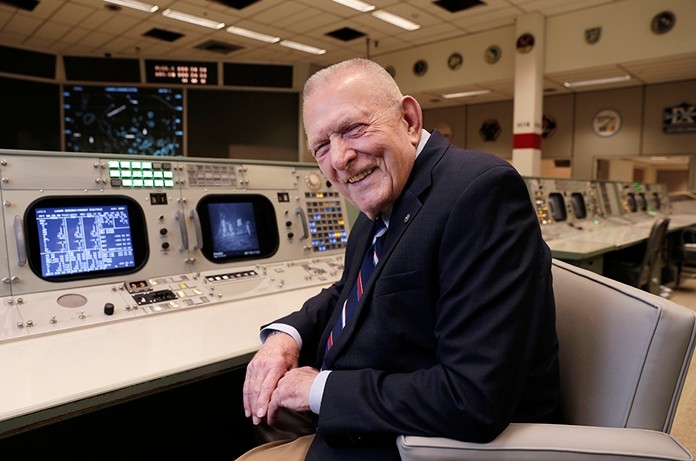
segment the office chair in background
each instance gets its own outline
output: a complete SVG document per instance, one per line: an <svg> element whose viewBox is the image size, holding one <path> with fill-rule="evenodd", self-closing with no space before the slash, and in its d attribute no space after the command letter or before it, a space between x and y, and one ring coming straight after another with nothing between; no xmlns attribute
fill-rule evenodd
<svg viewBox="0 0 696 461"><path fill-rule="evenodd" d="M665 217L656 217L652 227L643 252L636 252L635 248L629 248L606 254L604 258L603 269L603 275L610 278L640 289L665 296L669 296L669 291L661 286L661 265L664 259L662 256L666 247L666 235L670 219Z"/></svg>

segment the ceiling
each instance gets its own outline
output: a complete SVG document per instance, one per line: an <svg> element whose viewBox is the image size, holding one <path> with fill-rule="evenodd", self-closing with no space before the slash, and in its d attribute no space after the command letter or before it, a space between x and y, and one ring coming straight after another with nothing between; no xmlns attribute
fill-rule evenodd
<svg viewBox="0 0 696 461"><path fill-rule="evenodd" d="M255 62L278 64L310 63L323 66L351 57L372 57L514 25L518 16L533 12L549 17L627 0L485 0L485 4L454 13L429 0L370 0L380 10L386 10L421 24L421 29L409 32L386 23L367 13L362 13L329 0L181 0L146 0L159 6L159 10L151 14L124 7L115 8L101 0L0 0L0 44L8 46L69 56L99 56ZM545 88L554 91L567 91L561 84L561 78L595 78L626 72L636 77L629 82L607 85L600 88L696 79L696 46L694 52L686 56L663 58L630 64L583 70L572 76L546 76ZM314 55L230 34L224 29L235 26L326 49L325 55ZM167 8L222 22L226 27L214 30L165 17L161 13ZM510 98L513 82L503 82L498 90L475 101L484 102ZM174 41L166 41L143 34L155 29L182 35ZM328 34L346 28L365 35L343 41ZM224 3L252 3L242 8L230 7ZM429 94L421 102L426 109L430 103Z"/></svg>

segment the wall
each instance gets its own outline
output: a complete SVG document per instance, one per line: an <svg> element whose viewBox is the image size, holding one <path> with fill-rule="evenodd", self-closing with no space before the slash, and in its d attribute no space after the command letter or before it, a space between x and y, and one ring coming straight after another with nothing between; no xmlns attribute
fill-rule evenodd
<svg viewBox="0 0 696 461"><path fill-rule="evenodd" d="M572 177L576 179L593 179L593 169L596 158L643 155L696 155L696 133L664 133L663 126L665 109L685 103L689 106L696 105L696 81L684 81L611 90L579 93L572 95L555 95L543 97L543 114L555 118L556 132L542 140L542 159L571 159ZM440 109L431 109L424 111L426 128L434 128L437 123L458 126L467 125L467 138L461 145L467 148L485 150L507 159L511 158L512 112L512 101L469 105L466 110ZM615 109L621 117L621 128L611 136L599 136L593 129L593 119L603 109ZM496 142L483 142L478 132L482 120L499 119L503 132Z"/></svg>

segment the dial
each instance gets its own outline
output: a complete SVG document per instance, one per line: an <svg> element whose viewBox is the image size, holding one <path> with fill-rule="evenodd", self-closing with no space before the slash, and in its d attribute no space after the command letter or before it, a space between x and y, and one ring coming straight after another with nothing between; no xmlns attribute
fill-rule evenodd
<svg viewBox="0 0 696 461"><path fill-rule="evenodd" d="M322 180L319 174L315 172L310 172L306 174L305 181L308 188L312 190L316 190L320 188L322 184Z"/></svg>

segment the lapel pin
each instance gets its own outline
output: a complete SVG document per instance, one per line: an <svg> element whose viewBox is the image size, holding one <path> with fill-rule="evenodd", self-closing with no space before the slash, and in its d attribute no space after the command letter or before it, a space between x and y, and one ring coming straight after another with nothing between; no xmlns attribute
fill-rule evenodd
<svg viewBox="0 0 696 461"><path fill-rule="evenodd" d="M404 223L407 223L410 219L411 216L409 212L404 218Z"/></svg>

